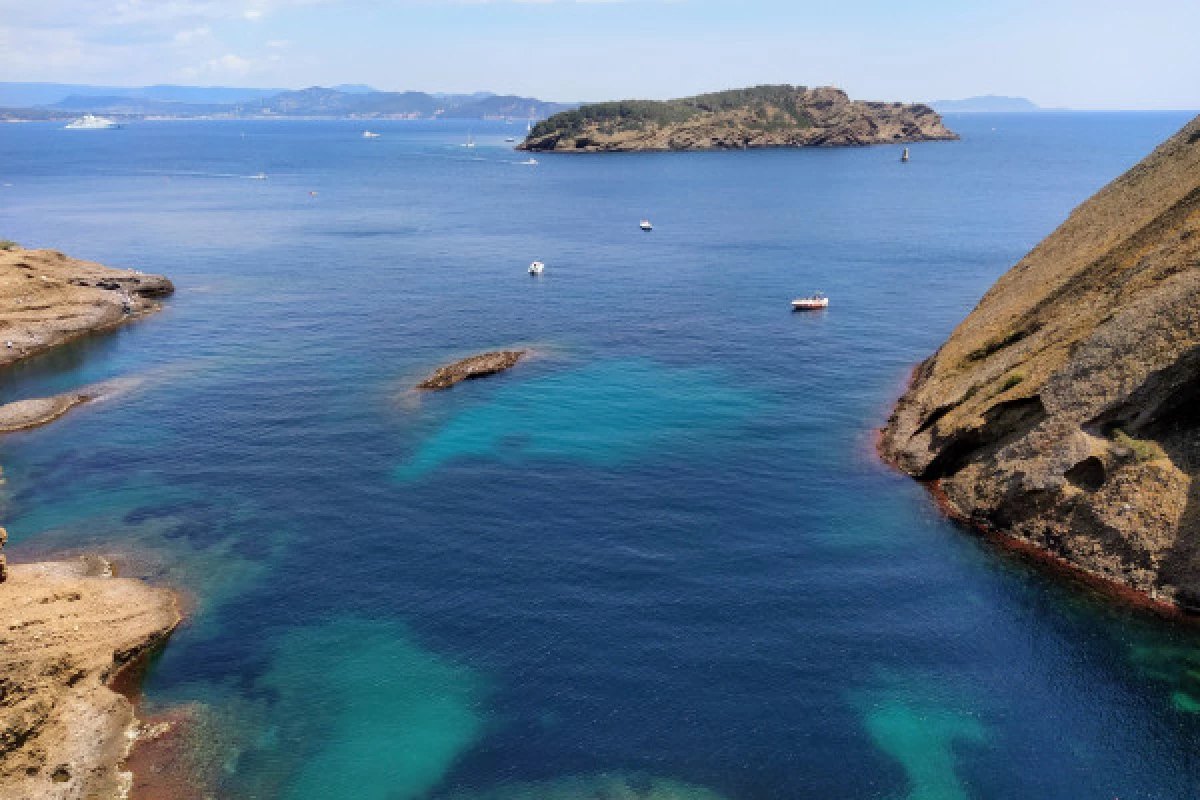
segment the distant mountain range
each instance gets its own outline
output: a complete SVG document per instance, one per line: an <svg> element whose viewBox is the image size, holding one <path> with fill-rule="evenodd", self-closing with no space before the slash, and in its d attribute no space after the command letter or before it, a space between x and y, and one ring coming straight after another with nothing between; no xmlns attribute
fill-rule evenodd
<svg viewBox="0 0 1200 800"><path fill-rule="evenodd" d="M383 92L364 85L343 85L330 88L318 87L296 90L158 85L145 87L106 87L90 85L0 82L0 119L53 119L86 112L125 117L259 117L384 118L544 118L577 105L542 101L535 98L479 92L470 94L434 94L422 92Z"/></svg>
<svg viewBox="0 0 1200 800"><path fill-rule="evenodd" d="M955 100L943 100L935 101L930 104L936 110L941 113L988 112L1033 112L1047 110L1043 109L1026 98L995 95L984 95Z"/></svg>

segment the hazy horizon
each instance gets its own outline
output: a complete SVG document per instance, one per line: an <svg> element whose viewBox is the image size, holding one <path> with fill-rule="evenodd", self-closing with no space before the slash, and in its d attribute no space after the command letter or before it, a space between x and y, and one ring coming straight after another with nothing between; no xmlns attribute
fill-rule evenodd
<svg viewBox="0 0 1200 800"><path fill-rule="evenodd" d="M1108 0L1090 3L1071 0L983 2L967 9L946 0L919 0L898 8L881 0L867 0L850 8L829 8L770 0L457 0L128 0L104 2L52 0L33 7L16 0L0 0L0 76L6 81L128 86L162 84L272 88L368 84L380 90L467 93L484 90L563 102L629 98L661 99L768 82L839 86L855 98L896 101L950 100L991 94L1027 98L1042 107L1081 110L1176 110L1200 108L1200 53L1191 47L1190 32L1200 27L1200 4L1178 0L1152 0L1135 8Z"/></svg>

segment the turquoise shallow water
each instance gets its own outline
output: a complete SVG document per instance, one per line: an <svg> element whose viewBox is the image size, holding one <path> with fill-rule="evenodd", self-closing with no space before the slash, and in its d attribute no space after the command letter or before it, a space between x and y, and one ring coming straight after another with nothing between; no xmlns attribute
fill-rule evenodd
<svg viewBox="0 0 1200 800"><path fill-rule="evenodd" d="M83 548L116 554L126 572L185 589L196 609L146 678L146 712L189 706L204 721L192 754L221 798L796 798L1185 798L1200 795L1200 632L1135 615L1023 564L940 518L920 487L876 462L872 436L913 365L935 348L996 278L1088 196L1187 120L1182 114L1050 114L952 117L964 141L915 146L906 166L895 149L550 157L529 168L503 146L507 125L476 126L473 152L454 123L383 123L379 140L362 140L360 125L317 122L163 122L87 134L34 124L0 128L0 236L173 277L179 290L163 313L114 334L80 342L0 375L0 401L121 378L110 396L46 428L0 441L3 514L14 559ZM435 366L478 350L521 346L532 355L508 373L431 395L410 388ZM827 314L791 315L787 301L817 288L834 297ZM548 265L540 280L524 273L535 257Z"/></svg>

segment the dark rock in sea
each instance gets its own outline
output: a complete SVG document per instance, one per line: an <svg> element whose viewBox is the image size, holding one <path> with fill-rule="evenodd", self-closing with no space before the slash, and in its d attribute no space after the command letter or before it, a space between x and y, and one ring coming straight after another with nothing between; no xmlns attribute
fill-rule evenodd
<svg viewBox="0 0 1200 800"><path fill-rule="evenodd" d="M951 512L983 527L1002 531L1090 573L1187 609L1200 609L1200 120L1199 116L1157 150L1075 210L1063 224L998 281L940 349L919 367L882 434L881 447L884 456L913 476L937 483Z"/></svg>
<svg viewBox="0 0 1200 800"><path fill-rule="evenodd" d="M495 351L472 356L438 369L429 378L417 384L417 388L434 390L448 388L464 380L474 379L494 374L509 369L515 365L525 353L525 351Z"/></svg>

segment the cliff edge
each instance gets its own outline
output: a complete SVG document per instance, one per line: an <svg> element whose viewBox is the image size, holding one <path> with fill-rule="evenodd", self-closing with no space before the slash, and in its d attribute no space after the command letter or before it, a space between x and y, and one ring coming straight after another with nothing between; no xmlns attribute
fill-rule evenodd
<svg viewBox="0 0 1200 800"><path fill-rule="evenodd" d="M107 685L119 670L162 644L180 620L173 593L112 576L105 561L93 558L72 562L53 562L10 567L0 587L0 759L0 798L16 800L123 797L131 778L117 767L133 742L134 712L130 702Z"/></svg>
<svg viewBox="0 0 1200 800"><path fill-rule="evenodd" d="M786 85L771 85L725 91L665 101L623 101L591 104L554 115L536 125L518 149L532 151L579 152L611 152L833 146L848 146L958 139L957 135L945 127L940 116L928 105L853 101L842 90L830 87L809 88Z"/></svg>
<svg viewBox="0 0 1200 800"><path fill-rule="evenodd" d="M1199 116L1141 162L1093 196L996 283L938 351L919 366L882 434L883 456L914 477L938 483L951 511L974 523L1012 535L1087 571L1189 610L1200 610L1200 305L1200 120Z"/></svg>

